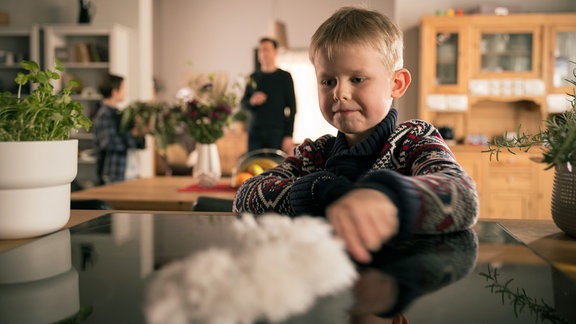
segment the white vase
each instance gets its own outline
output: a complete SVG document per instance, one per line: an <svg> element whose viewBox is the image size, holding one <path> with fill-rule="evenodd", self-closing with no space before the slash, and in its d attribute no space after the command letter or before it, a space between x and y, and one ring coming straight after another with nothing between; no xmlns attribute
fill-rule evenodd
<svg viewBox="0 0 576 324"><path fill-rule="evenodd" d="M193 176L197 179L200 186L205 187L214 187L221 178L221 172L220 159L217 145L215 143L207 144L201 144L196 144L197 157L197 161L193 169Z"/></svg>
<svg viewBox="0 0 576 324"><path fill-rule="evenodd" d="M65 140L60 141L0 142L0 239L11 239L28 238L43 235L59 230L68 222L70 215L70 185L76 176L77 168L78 140Z"/></svg>

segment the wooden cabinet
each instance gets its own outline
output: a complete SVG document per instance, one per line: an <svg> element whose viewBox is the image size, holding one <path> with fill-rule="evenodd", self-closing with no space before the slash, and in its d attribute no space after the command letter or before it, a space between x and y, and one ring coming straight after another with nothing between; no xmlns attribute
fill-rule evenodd
<svg viewBox="0 0 576 324"><path fill-rule="evenodd" d="M452 148L457 160L474 180L479 191L480 205L480 218L508 218L521 219L529 217L539 219L551 219L550 201L553 178L553 170L545 170L545 164L536 163L534 159L540 156L537 150L522 154L515 155L505 152L501 153L497 161L488 154L480 152L487 147L466 146L460 145Z"/></svg>
<svg viewBox="0 0 576 324"><path fill-rule="evenodd" d="M567 82L568 79L573 79L574 67L575 66L572 62L576 62L576 24L574 21L558 20L553 20L546 25L545 34L548 41L546 44L544 54L544 61L546 64L546 70L545 79L548 92L546 103L549 113L557 113L571 108L566 98L566 93L574 93L574 86Z"/></svg>
<svg viewBox="0 0 576 324"><path fill-rule="evenodd" d="M473 48L473 71L472 78L495 78L499 79L508 78L540 78L542 67L541 69L542 30L541 26L510 24L506 21L498 20L494 21L488 20L480 23L474 30L473 41L479 41ZM512 88L510 94L503 95L516 95Z"/></svg>
<svg viewBox="0 0 576 324"><path fill-rule="evenodd" d="M14 27L12 26L0 27L0 92L9 92L17 94L18 88L14 81L17 73L23 71L20 62L23 60L33 60L39 63L40 50L39 49L39 25L35 25L28 27ZM23 92L28 93L30 88L24 88Z"/></svg>
<svg viewBox="0 0 576 324"><path fill-rule="evenodd" d="M516 155L503 154L498 161L490 161L489 154L481 152L488 141L517 133L520 125L520 132L537 132L551 115L570 108L566 93L575 90L566 80L576 66L568 62L576 60L576 14L516 14L505 16L488 15L440 16L426 16L422 18L420 29L420 90L419 117L439 127L451 127L457 143L453 148L459 161L477 182L481 203L481 218L518 218L536 214L544 218L550 218L550 200L553 171L544 171L544 165L529 159L540 156L538 148L532 149L529 154L520 153Z"/></svg>
<svg viewBox="0 0 576 324"><path fill-rule="evenodd" d="M421 19L420 46L420 94L419 117L429 121L440 127L452 127L457 141L466 144L481 135L488 140L515 131L520 124L525 131L538 131L549 114L569 108L565 93L571 89L569 83L564 81L575 66L568 63L576 60L576 14L519 14L506 16L484 15L474 15L450 17L442 16L426 16Z"/></svg>

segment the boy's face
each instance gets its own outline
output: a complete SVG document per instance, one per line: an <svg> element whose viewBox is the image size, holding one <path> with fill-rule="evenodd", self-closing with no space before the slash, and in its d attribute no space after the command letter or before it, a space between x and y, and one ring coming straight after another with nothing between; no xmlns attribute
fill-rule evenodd
<svg viewBox="0 0 576 324"><path fill-rule="evenodd" d="M112 96L117 103L123 102L126 96L126 82L124 81L122 81L119 88L117 90L115 89L112 90Z"/></svg>
<svg viewBox="0 0 576 324"><path fill-rule="evenodd" d="M404 93L410 82L410 75L407 70L389 71L382 62L379 52L369 47L354 45L346 45L333 54L332 60L328 60L326 52L321 50L317 52L313 59L318 85L319 105L324 118L333 126L345 134L349 145L353 145L366 138L377 124L381 122L388 113L394 98L398 98Z"/></svg>

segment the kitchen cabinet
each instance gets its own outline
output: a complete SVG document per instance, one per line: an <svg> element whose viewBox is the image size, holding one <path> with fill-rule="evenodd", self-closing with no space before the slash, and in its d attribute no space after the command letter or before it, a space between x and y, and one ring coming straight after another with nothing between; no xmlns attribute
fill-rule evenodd
<svg viewBox="0 0 576 324"><path fill-rule="evenodd" d="M451 148L457 160L472 178L476 185L479 193L481 218L503 218L520 219L529 216L533 219L551 219L551 191L554 173L552 169L546 171L544 164L537 163L533 160L541 157L537 148L526 153L516 154L505 152L500 153L498 161L494 157L490 158L490 154L481 152L484 147L458 145Z"/></svg>
<svg viewBox="0 0 576 324"><path fill-rule="evenodd" d="M574 70L575 64L570 62L576 62L576 23L565 21L551 21L545 30L546 37L549 41L545 49L544 55L545 61L548 65L547 72L545 79L548 91L547 102L548 113L557 113L569 109L570 105L566 99L566 93L574 93L574 86L566 81L569 79L574 79Z"/></svg>
<svg viewBox="0 0 576 324"><path fill-rule="evenodd" d="M482 153L489 141L524 132L528 133L537 132L552 115L570 108L566 92L574 92L574 86L567 82L576 67L571 61L576 62L576 14L533 14L492 15L436 16L425 16L421 18L420 33L419 118L429 121L437 127L447 127L452 129L456 144L452 147L457 159L476 181L479 190L481 205L481 217L493 217L516 218L531 214L524 211L535 210L544 218L550 218L550 199L553 175L551 170L544 171L545 166L530 160L539 157L539 148L532 149L529 153L503 154L500 161L490 161L488 153Z"/></svg>
<svg viewBox="0 0 576 324"><path fill-rule="evenodd" d="M569 61L576 61L576 14L516 14L507 16L486 15L444 16L425 16L421 18L420 35L420 92L419 117L429 121L440 127L452 127L457 141L463 144L469 143L472 137L481 134L488 140L515 130L519 124L526 131L537 131L549 115L569 108L566 95L573 87L566 81L575 66Z"/></svg>

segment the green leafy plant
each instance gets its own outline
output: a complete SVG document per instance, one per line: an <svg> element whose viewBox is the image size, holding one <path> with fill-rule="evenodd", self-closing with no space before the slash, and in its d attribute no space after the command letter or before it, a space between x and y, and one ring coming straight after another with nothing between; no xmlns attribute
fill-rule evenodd
<svg viewBox="0 0 576 324"><path fill-rule="evenodd" d="M18 92L16 96L8 92L0 93L0 141L48 141L69 139L72 131L84 128L89 131L91 124L90 119L84 115L81 103L73 100L70 96L72 89L77 85L73 81L55 94L51 81L60 79L59 71L64 71L61 63L57 61L55 67L56 71L47 69L41 70L37 62L31 61L24 61L20 64L27 72L17 74L15 81L18 86ZM28 84L31 89L30 94L24 96L21 89Z"/></svg>
<svg viewBox="0 0 576 324"><path fill-rule="evenodd" d="M244 121L248 118L243 111L239 110L238 103L239 93L242 89L238 83L230 83L226 74L218 73L198 74L189 81L184 96L174 103L158 102L133 102L123 110L121 128L124 132L134 127L144 127L154 136L159 153L163 155L168 144L175 143L182 134L187 134L198 143L208 144L214 143L224 135L224 129L234 121Z"/></svg>
<svg viewBox="0 0 576 324"><path fill-rule="evenodd" d="M558 165L567 165L567 169L571 171L576 164L576 92L566 94L571 104L572 108L560 114L553 116L546 121L545 125L545 129L533 134L528 134L522 131L518 128L517 136L509 140L505 139L495 140L490 144L488 149L484 151L490 153L490 157L495 156L498 161L498 155L502 150L506 150L514 155L517 150L525 152L534 147L542 147L542 158L540 162L547 164L547 169L551 168ZM573 80L566 80L576 87L576 69L573 69Z"/></svg>
<svg viewBox="0 0 576 324"><path fill-rule="evenodd" d="M145 133L144 128L148 127L150 134L154 137L156 145L160 154L164 155L167 146L177 141L178 136L184 132L187 132L187 120L184 111L180 105L171 105L165 102L149 102L135 101L123 110L122 116L121 129L126 132L134 126L141 128L140 133Z"/></svg>
<svg viewBox="0 0 576 324"><path fill-rule="evenodd" d="M501 295L502 304L508 303L512 305L515 316L518 317L521 312L527 310L532 314L537 316L535 321L549 322L559 324L567 324L572 323L556 313L555 309L550 306L543 300L539 300L533 297L528 296L524 288L511 289L513 279L509 279L502 283L499 278L499 274L496 268L492 269L489 265L487 272L480 272L479 275L485 278L490 283L484 287L491 289L491 293L497 294Z"/></svg>

